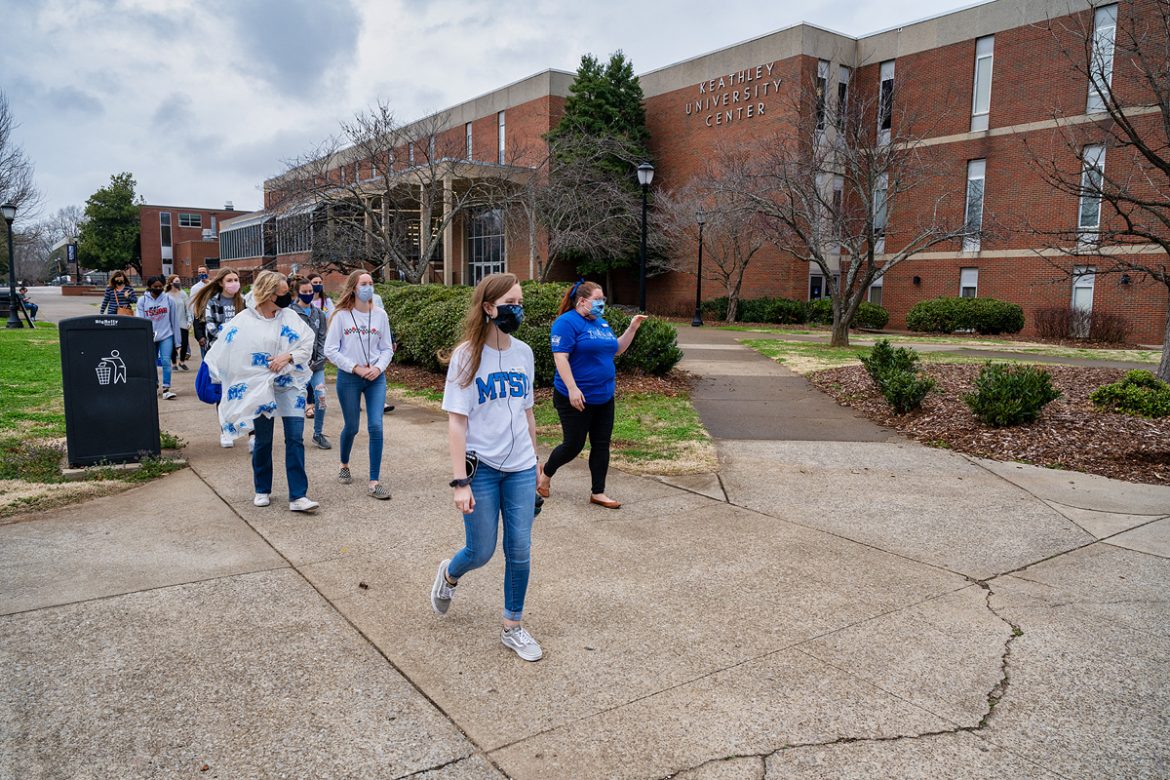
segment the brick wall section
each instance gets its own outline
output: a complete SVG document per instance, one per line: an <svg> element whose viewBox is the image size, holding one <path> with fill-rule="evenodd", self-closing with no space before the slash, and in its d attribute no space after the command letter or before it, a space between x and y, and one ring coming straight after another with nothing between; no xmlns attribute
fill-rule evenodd
<svg viewBox="0 0 1170 780"><path fill-rule="evenodd" d="M177 255L179 244L185 242L202 241L202 229L211 227L211 216L215 217L217 221L216 231L225 220L250 213L246 211L151 205L142 205L139 212L143 275L147 277L162 273L162 243L159 213L169 212L171 216L171 232L172 254ZM202 219L202 226L198 228L183 228L179 226L179 213L190 213L199 214ZM203 257L213 257L218 255L218 240L215 252ZM174 272L184 275L178 268L173 268Z"/></svg>

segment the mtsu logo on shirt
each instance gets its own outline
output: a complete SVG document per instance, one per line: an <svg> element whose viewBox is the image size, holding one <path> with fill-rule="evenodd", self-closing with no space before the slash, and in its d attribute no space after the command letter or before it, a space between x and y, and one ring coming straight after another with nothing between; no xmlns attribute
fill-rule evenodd
<svg viewBox="0 0 1170 780"><path fill-rule="evenodd" d="M527 396L529 388L529 377L519 369L489 373L486 378L476 377L476 383L478 394L478 404L483 404L490 400L512 397L523 398Z"/></svg>

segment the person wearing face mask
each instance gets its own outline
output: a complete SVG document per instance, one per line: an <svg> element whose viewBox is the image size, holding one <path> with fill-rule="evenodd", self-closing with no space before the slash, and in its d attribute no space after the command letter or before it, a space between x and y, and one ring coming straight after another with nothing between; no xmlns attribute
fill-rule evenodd
<svg viewBox="0 0 1170 780"><path fill-rule="evenodd" d="M386 393L385 372L393 356L392 338L386 311L373 305L374 289L371 274L359 270L350 274L343 287L336 309L331 317L325 343L325 357L338 368L336 391L344 422L340 443L340 469L338 479L342 484L351 484L352 478L349 463L352 446L360 426L361 403L365 402L369 443L369 472L368 495L382 501L391 498L390 491L379 483L383 442L382 414Z"/></svg>
<svg viewBox="0 0 1170 780"><path fill-rule="evenodd" d="M171 357L174 347L175 338L180 328L180 315L173 298L165 293L165 281L163 276L151 276L147 281L148 292L137 301L137 316L151 320L156 354L156 360L162 369L162 398L166 400L175 399L176 395L171 389L172 372L171 367Z"/></svg>
<svg viewBox="0 0 1170 780"><path fill-rule="evenodd" d="M239 292L240 288L240 280L237 273L229 269L220 269L215 278L200 290L192 299L192 307L198 316L194 321L196 337L206 359L226 323L246 308ZM222 447L229 448L234 446L234 437L221 431L220 442Z"/></svg>
<svg viewBox="0 0 1170 780"><path fill-rule="evenodd" d="M486 276L477 285L464 324L463 339L450 356L442 407L448 414L448 437L455 507L464 515L465 547L439 564L430 594L432 609L441 616L447 614L460 580L469 572L485 565L493 557L501 524L505 559L501 643L528 662L542 658L542 648L521 624L531 565L531 532L535 514L536 426L533 410L534 354L527 344L511 336L523 321L523 292L515 274L499 273ZM473 474L468 474L468 452L474 452L478 462Z"/></svg>
<svg viewBox="0 0 1170 780"><path fill-rule="evenodd" d="M193 300L201 289L208 284L208 271L206 266L198 266L196 273L196 280L192 285L189 292L190 300ZM192 309L192 319L194 319L194 312Z"/></svg>
<svg viewBox="0 0 1170 780"><path fill-rule="evenodd" d="M179 315L179 325L180 329L176 337L174 347L171 358L172 368L184 371L190 370L186 363L190 356L189 329L191 324L190 315L190 303L188 293L182 289L181 278L173 275L169 280L166 293L171 297Z"/></svg>
<svg viewBox="0 0 1170 780"><path fill-rule="evenodd" d="M99 309L99 314L133 316L137 297L133 288L129 285L125 273L121 271L115 271L111 276Z"/></svg>
<svg viewBox="0 0 1170 780"><path fill-rule="evenodd" d="M320 449L331 449L332 445L325 436L323 431L326 408L324 344L327 332L327 319L323 311L313 305L315 295L309 280L294 275L289 277L290 292L295 291L297 296L291 307L314 332L314 347L309 366L312 373L306 392L306 418L312 417L314 421L313 443Z"/></svg>
<svg viewBox="0 0 1170 780"><path fill-rule="evenodd" d="M316 273L311 273L308 278L311 285L313 294L312 303L314 307L322 311L327 319L331 316L335 308L334 303L325 291L324 280L320 274Z"/></svg>
<svg viewBox="0 0 1170 780"><path fill-rule="evenodd" d="M550 342L556 369L553 402L562 426L563 440L551 453L537 474L537 492L546 499L549 495L551 479L561 467L574 460L584 447L587 437L590 444L589 467L592 481L590 503L616 510L622 506L605 493L613 425L616 370L613 360L627 350L647 316L637 314L619 339L604 318L606 298L599 284L580 280L568 292L561 303L560 314L551 327Z"/></svg>
<svg viewBox="0 0 1170 780"><path fill-rule="evenodd" d="M243 310L225 324L221 335L206 357L211 378L223 386L223 397L218 407L221 431L234 438L254 431L256 443L252 453L254 507L268 507L271 502L273 471L272 457L274 417L281 417L284 435L285 463L290 511L313 512L320 506L307 496L308 480L304 465L303 433L306 385L310 376L309 365L314 345L314 334L296 313L289 309L292 299L288 283L279 273L265 270L257 275L253 287L255 306Z"/></svg>

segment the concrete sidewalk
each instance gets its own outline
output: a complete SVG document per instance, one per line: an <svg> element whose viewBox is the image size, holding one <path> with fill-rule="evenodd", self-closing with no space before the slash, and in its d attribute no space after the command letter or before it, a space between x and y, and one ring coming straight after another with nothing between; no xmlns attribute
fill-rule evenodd
<svg viewBox="0 0 1170 780"><path fill-rule="evenodd" d="M271 508L253 508L247 448L219 449L212 409L193 399L192 374L178 374L179 400L161 403L162 428L187 438L191 469L123 494L0 526L0 777L117 777L737 778L1000 778L1155 778L1170 775L1170 490L974 459L901 441L783 441L720 437L720 474L667 480L613 473L609 492L626 503L618 513L589 506L585 463L564 469L536 525L526 623L545 648L545 660L526 665L498 643L502 559L466 577L447 618L433 616L427 599L435 564L461 545L463 531L446 486L446 424L443 416L405 404L387 418L383 475L395 493L388 504L364 496L365 436L354 447L355 485L336 484L337 451L308 450L310 494L323 504L315 518L284 510L279 469ZM754 354L728 343L723 377L759 371ZM341 417L333 407L326 426L336 435Z"/></svg>

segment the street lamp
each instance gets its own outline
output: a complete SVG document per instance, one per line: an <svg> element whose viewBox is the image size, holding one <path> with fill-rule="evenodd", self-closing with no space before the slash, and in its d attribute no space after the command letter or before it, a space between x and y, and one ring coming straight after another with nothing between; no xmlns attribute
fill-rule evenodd
<svg viewBox="0 0 1170 780"><path fill-rule="evenodd" d="M639 311L643 313L646 311L646 267L647 225L647 208L648 188L653 179L655 167L649 162L642 162L637 169L638 180L642 190L642 209L639 283Z"/></svg>
<svg viewBox="0 0 1170 780"><path fill-rule="evenodd" d="M698 327L703 325L701 314L702 288L702 266L703 244L703 231L706 218L705 212L700 208L696 213L696 217L699 228L699 242L698 255L695 310L691 326Z"/></svg>
<svg viewBox="0 0 1170 780"><path fill-rule="evenodd" d="M15 259L13 245L13 224L17 209L15 204L9 202L0 206L0 212L7 225L7 243L10 292L10 301L7 328L12 329L18 329L24 327L18 315L20 304L17 296L15 282Z"/></svg>

